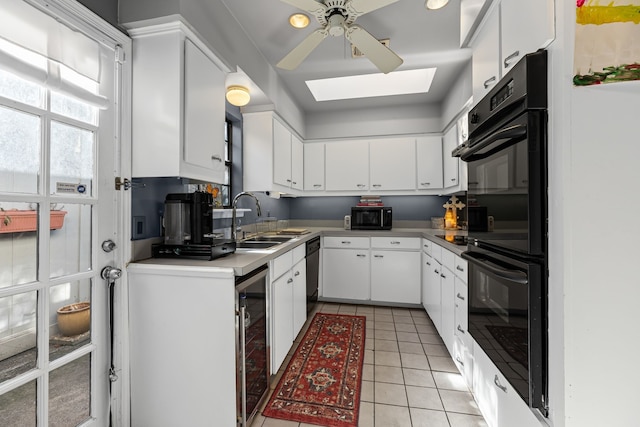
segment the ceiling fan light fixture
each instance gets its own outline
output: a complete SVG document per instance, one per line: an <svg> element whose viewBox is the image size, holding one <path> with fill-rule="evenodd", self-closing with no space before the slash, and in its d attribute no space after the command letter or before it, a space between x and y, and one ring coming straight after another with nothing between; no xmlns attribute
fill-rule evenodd
<svg viewBox="0 0 640 427"><path fill-rule="evenodd" d="M291 26L297 29L301 29L305 28L309 25L310 21L309 17L305 14L301 13L294 13L296 14L292 14L289 18L289 22Z"/></svg>
<svg viewBox="0 0 640 427"><path fill-rule="evenodd" d="M425 3L425 8L429 9L430 10L436 10L446 6L449 0L426 0Z"/></svg>
<svg viewBox="0 0 640 427"><path fill-rule="evenodd" d="M241 107L247 105L250 100L250 94L248 88L238 85L228 86L226 93L226 98L229 103L235 106Z"/></svg>

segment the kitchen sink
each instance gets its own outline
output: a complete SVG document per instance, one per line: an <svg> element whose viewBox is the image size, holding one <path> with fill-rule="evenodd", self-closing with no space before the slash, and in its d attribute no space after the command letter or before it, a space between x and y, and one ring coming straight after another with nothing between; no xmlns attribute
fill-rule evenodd
<svg viewBox="0 0 640 427"><path fill-rule="evenodd" d="M257 237L252 237L244 240L243 242L276 242L281 243L286 242L292 239L292 237L270 236L255 236Z"/></svg>
<svg viewBox="0 0 640 427"><path fill-rule="evenodd" d="M284 242L272 241L241 241L236 243L236 249L267 249L272 247L283 243Z"/></svg>

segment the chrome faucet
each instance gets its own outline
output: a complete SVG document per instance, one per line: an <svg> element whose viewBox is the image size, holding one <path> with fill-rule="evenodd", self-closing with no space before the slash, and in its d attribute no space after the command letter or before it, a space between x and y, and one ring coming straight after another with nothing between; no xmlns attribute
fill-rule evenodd
<svg viewBox="0 0 640 427"><path fill-rule="evenodd" d="M250 196L255 200L257 208L257 215L261 217L261 207L259 201L255 195L249 192L239 192L234 198L232 202L232 238L235 242L237 239L237 216L236 212L238 199L242 196Z"/></svg>

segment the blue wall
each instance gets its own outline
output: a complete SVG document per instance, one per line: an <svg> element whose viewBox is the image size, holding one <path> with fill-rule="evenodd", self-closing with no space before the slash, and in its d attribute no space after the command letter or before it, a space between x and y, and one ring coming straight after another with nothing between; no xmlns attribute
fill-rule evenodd
<svg viewBox="0 0 640 427"><path fill-rule="evenodd" d="M360 197L354 196L352 197L304 197L291 200L290 219L309 220L341 220L345 215L349 215L352 207L358 203ZM382 196L382 200L385 205L393 208L393 220L422 221L429 220L433 216L443 216L445 211L442 205L450 198L447 196Z"/></svg>

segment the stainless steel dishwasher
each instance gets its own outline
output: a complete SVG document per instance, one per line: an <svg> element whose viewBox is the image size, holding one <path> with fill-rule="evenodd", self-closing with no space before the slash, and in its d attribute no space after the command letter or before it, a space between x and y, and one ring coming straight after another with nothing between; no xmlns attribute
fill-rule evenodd
<svg viewBox="0 0 640 427"><path fill-rule="evenodd" d="M318 299L319 266L320 237L316 237L306 242L306 258L307 280L306 284L307 290L307 313L309 313L314 307Z"/></svg>

